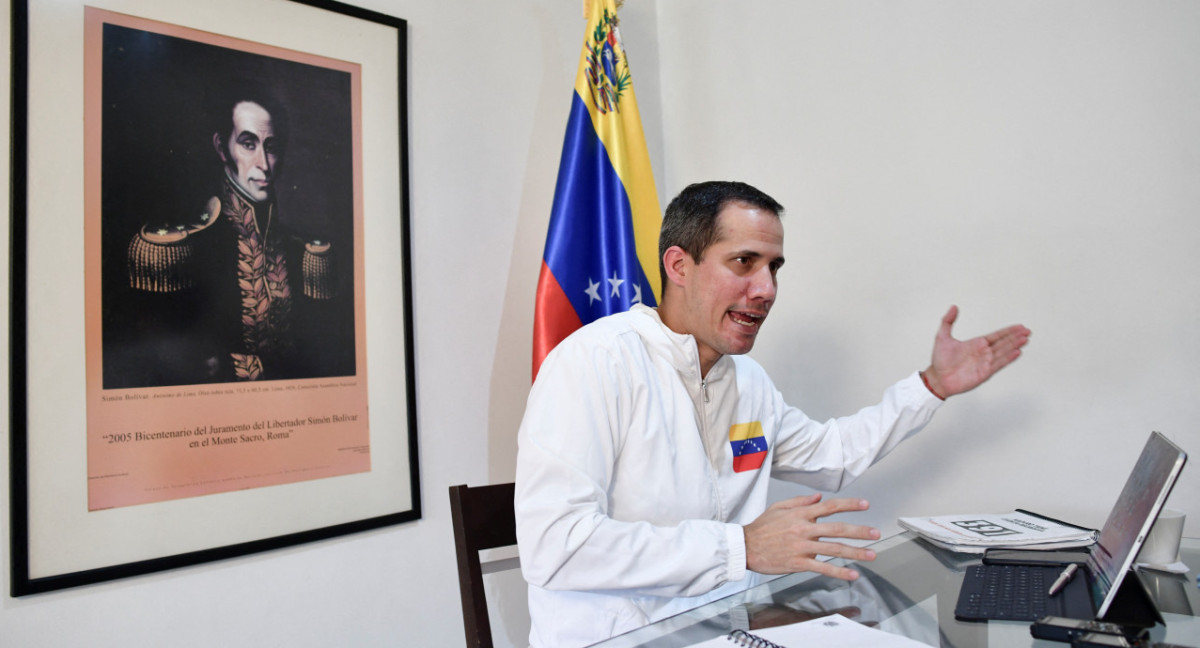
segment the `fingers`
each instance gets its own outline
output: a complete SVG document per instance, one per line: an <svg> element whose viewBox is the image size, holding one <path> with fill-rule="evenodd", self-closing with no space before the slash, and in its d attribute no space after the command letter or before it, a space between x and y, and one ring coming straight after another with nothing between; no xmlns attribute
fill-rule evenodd
<svg viewBox="0 0 1200 648"><path fill-rule="evenodd" d="M793 561L805 571L819 571L832 575L839 574L838 578L847 579L855 570L849 566L840 567L828 563L826 559L841 559L850 563L873 562L877 556L876 552L870 549L834 542L822 542L809 543L804 552L795 556ZM829 566L817 568L817 564Z"/></svg>
<svg viewBox="0 0 1200 648"><path fill-rule="evenodd" d="M863 535L873 528L836 522L817 523L818 519L841 513L869 510L869 503L866 499L848 498L837 498L821 501L821 493L808 494L773 503L769 508L799 516L800 520L813 524L820 534L812 537L839 537L861 539L877 539L878 535Z"/></svg>
<svg viewBox="0 0 1200 648"><path fill-rule="evenodd" d="M815 498L811 496L803 496L785 500L781 504L795 503L785 508L796 508L806 506L810 508L810 515L806 516L809 521L814 522L818 519L839 513L869 510L869 503L866 499L844 498L837 498L820 501L820 494L815 494ZM812 498L809 502L797 501Z"/></svg>
<svg viewBox="0 0 1200 648"><path fill-rule="evenodd" d="M770 508L789 509L810 506L819 502L823 496L819 493L815 493L807 495L799 496L780 501L772 504Z"/></svg>
<svg viewBox="0 0 1200 648"><path fill-rule="evenodd" d="M1008 338L1012 339L1019 338L1028 338L1031 332L1027 327L1017 324L996 331L986 336L989 344L994 344L1004 339Z"/></svg>
<svg viewBox="0 0 1200 648"><path fill-rule="evenodd" d="M1020 357L1022 348L1028 343L1031 332L1025 326L1016 325L994 333L986 338L992 353L992 372L997 371Z"/></svg>
<svg viewBox="0 0 1200 648"><path fill-rule="evenodd" d="M942 320L944 324L952 326L955 322L957 318L958 314L958 307L955 305L951 305Z"/></svg>
<svg viewBox="0 0 1200 648"><path fill-rule="evenodd" d="M869 505L866 500L853 498L838 498L821 501L819 493L777 502L752 523L743 527L746 545L747 567L761 573L786 573L798 571L813 571L847 580L857 579L857 573L850 569L828 565L816 558L822 556L857 561L874 560L875 554L872 550L829 540L842 539L873 541L880 539L880 532L872 527L837 521L819 521L825 517L839 513L866 510Z"/></svg>
<svg viewBox="0 0 1200 648"><path fill-rule="evenodd" d="M955 322L958 316L958 308L956 305L952 305L942 319L939 331L939 335L950 337L951 333L951 329Z"/></svg>
<svg viewBox="0 0 1200 648"><path fill-rule="evenodd" d="M1004 346L1006 352L1014 348L1019 348L1027 342L1031 334L1030 330L1025 326L1017 324L996 331L982 337L993 350L999 345ZM958 307L953 304L942 319L940 334L949 335L950 329L956 321L959 313Z"/></svg>
<svg viewBox="0 0 1200 648"><path fill-rule="evenodd" d="M814 558L805 558L798 562L796 571L800 571L811 572L847 581L854 581L860 577L860 572L850 567L841 566ZM861 562L866 562L874 559L873 557L868 559L855 559Z"/></svg>
<svg viewBox="0 0 1200 648"><path fill-rule="evenodd" d="M825 522L813 525L814 529L813 538L841 538L873 541L879 539L880 533L877 529L867 526L850 524L842 522ZM842 554L823 554L840 557L850 557Z"/></svg>
<svg viewBox="0 0 1200 648"><path fill-rule="evenodd" d="M995 332L989 335L985 338L990 346L994 349L1004 349L1023 346L1028 340L1031 334L1029 329L1021 325L1015 325Z"/></svg>
<svg viewBox="0 0 1200 648"><path fill-rule="evenodd" d="M869 503L866 499L846 498L834 498L836 499L827 500L821 504L827 512L822 514L821 517L841 512L864 511L869 509Z"/></svg>

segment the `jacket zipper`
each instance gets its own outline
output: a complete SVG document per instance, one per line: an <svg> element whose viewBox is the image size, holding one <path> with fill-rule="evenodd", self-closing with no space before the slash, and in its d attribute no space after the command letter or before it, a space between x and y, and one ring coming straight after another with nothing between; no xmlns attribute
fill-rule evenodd
<svg viewBox="0 0 1200 648"><path fill-rule="evenodd" d="M713 464L712 455L714 451L710 446L710 428L707 409L706 405L710 403L710 397L706 378L702 378L700 383L702 398L700 409L701 418L700 425L701 440L709 457L708 462L709 466L708 473L713 494L716 511L715 520L723 521L725 518L724 505L720 485L720 467Z"/></svg>

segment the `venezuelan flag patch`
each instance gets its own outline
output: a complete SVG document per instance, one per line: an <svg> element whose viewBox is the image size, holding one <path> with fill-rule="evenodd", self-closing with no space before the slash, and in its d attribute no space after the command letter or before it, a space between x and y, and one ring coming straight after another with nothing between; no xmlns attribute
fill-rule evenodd
<svg viewBox="0 0 1200 648"><path fill-rule="evenodd" d="M733 472L742 472L760 469L767 455L768 447L760 422L756 421L751 423L743 423L732 425L729 430L729 438L733 454Z"/></svg>

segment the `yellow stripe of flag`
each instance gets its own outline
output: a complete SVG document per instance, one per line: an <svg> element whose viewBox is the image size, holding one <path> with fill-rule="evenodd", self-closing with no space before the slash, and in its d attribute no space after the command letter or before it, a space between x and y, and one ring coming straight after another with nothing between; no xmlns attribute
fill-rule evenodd
<svg viewBox="0 0 1200 648"><path fill-rule="evenodd" d="M760 437L764 436L762 428L761 422L756 421L749 423L741 423L732 425L729 430L729 439L731 442L736 441L742 441L751 438Z"/></svg>
<svg viewBox="0 0 1200 648"><path fill-rule="evenodd" d="M623 90L618 110L604 111L597 109L588 81L586 63L589 52L587 39L585 39L575 89L588 108L595 131L607 150L611 163L622 182L630 201L637 256L657 299L661 297L661 279L658 269L658 238L661 225L661 214L650 161L632 82ZM594 30L603 18L606 9L612 17L617 14L613 0L592 0L589 30Z"/></svg>

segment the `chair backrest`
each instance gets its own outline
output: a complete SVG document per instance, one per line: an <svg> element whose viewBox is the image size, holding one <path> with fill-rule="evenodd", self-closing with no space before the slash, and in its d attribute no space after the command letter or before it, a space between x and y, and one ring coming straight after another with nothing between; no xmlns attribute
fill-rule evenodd
<svg viewBox="0 0 1200 648"><path fill-rule="evenodd" d="M516 527L513 501L515 489L514 482L480 487L450 486L449 491L456 549L462 607L468 648L491 648L493 644L479 554L481 550L516 545Z"/></svg>

